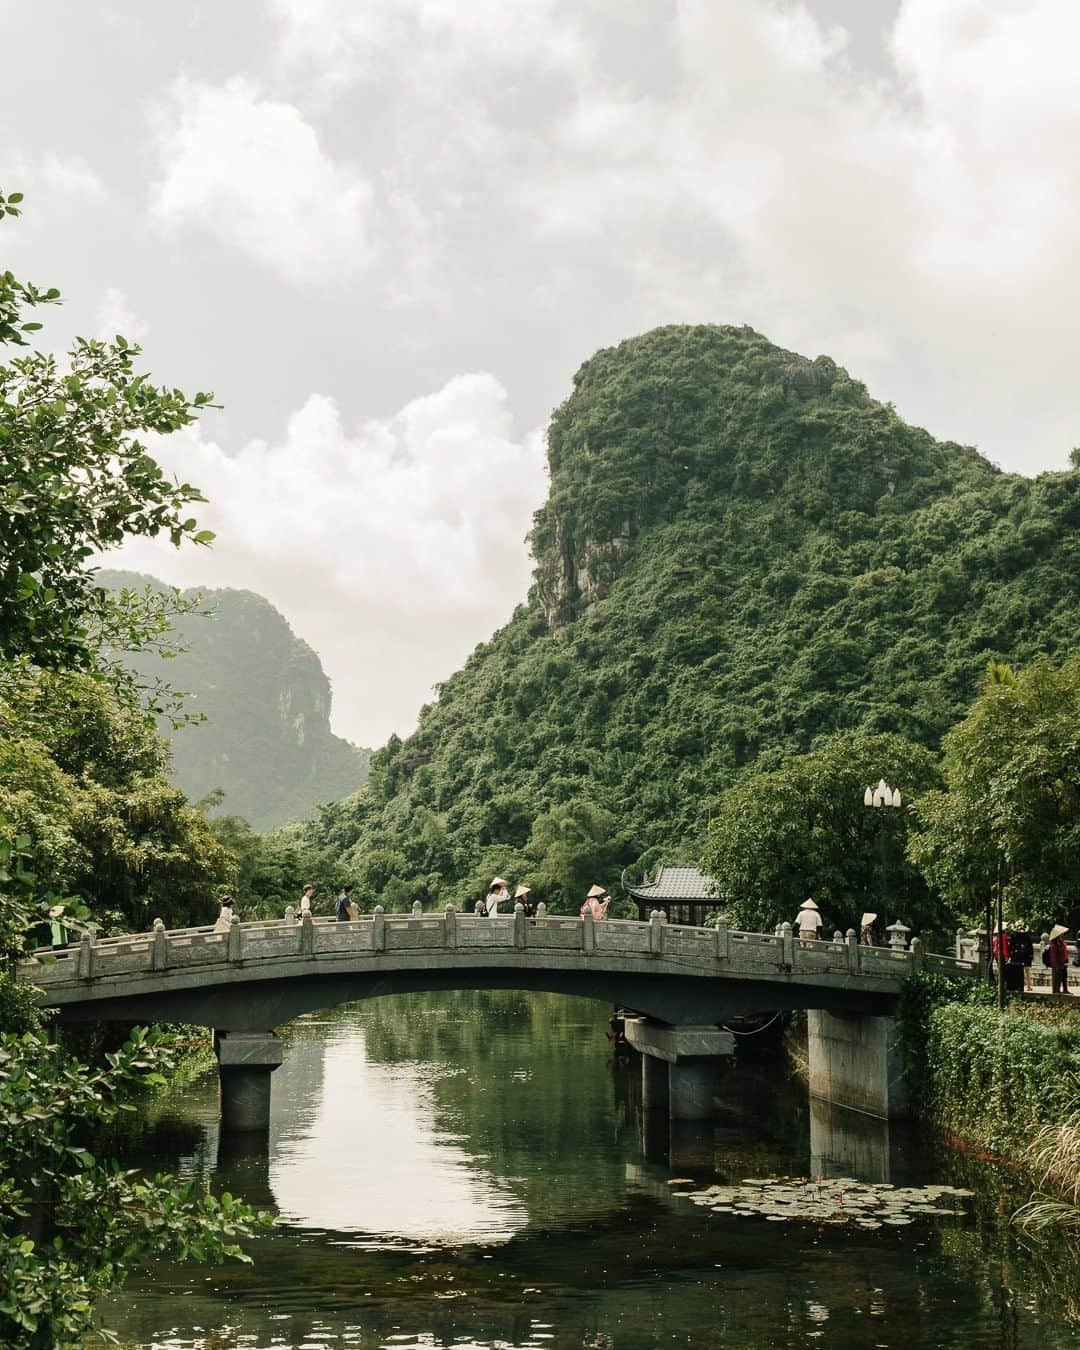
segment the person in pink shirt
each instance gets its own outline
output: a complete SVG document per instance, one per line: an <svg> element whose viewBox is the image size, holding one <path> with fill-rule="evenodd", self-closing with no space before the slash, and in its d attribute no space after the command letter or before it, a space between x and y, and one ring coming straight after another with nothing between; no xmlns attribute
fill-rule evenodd
<svg viewBox="0 0 1080 1350"><path fill-rule="evenodd" d="M602 920L607 918L608 908L611 902L611 897L605 889L598 885L593 885L589 891L587 896L580 909L580 915L583 919L588 912L594 920Z"/></svg>

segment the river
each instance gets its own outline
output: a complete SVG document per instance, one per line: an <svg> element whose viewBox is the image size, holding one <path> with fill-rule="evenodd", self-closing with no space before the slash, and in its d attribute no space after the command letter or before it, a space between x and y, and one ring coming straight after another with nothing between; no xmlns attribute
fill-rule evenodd
<svg viewBox="0 0 1080 1350"><path fill-rule="evenodd" d="M635 1350L661 1346L826 1347L1054 1347L1078 1344L1080 1327L1064 1320L1064 1280L1053 1250L1024 1245L1006 1220L1025 1193L996 1170L896 1128L810 1103L776 1051L747 1036L719 1084L721 1114L709 1130L684 1129L671 1138L641 1123L634 1060L620 1065L605 1037L608 1011L600 1004L550 995L476 992L391 997L303 1018L285 1030L286 1058L274 1077L269 1155L253 1157L218 1140L216 1079L210 1075L148 1110L129 1152L130 1162L196 1177L276 1212L279 1225L250 1245L255 1263L214 1268L160 1263L140 1273L105 1308L105 1320L125 1346L174 1350L322 1350L337 1347ZM973 1191L952 1212L876 1229L709 1210L688 1196L709 1183L810 1175L853 1178L900 1187L948 1185Z"/></svg>

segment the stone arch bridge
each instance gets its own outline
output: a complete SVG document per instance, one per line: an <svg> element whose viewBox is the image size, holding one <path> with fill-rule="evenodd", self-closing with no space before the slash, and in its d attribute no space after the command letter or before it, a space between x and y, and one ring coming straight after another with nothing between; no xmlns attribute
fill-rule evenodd
<svg viewBox="0 0 1080 1350"><path fill-rule="evenodd" d="M342 1003L407 991L472 988L510 988L582 995L628 1011L627 1038L641 1053L647 1104L665 1104L674 1118L698 1118L709 1111L712 1061L733 1051L733 1036L721 1024L743 1015L803 1008L810 1012L811 1091L884 1117L904 1113L893 1015L904 980L920 968L975 976L978 960L922 953L916 940L909 949L858 946L853 931L829 941L800 941L787 924L775 935L668 924L660 912L645 922L525 914L522 909L492 918L460 914L449 908L441 915L375 913L349 923L313 919L234 923L224 933L205 928L167 931L159 919L152 932L101 940L85 933L79 946L41 953L20 965L20 977L38 988L40 1005L56 1010L61 1023L109 1020L136 1022L185 1021L214 1028L221 1080L223 1124L234 1129L263 1129L269 1122L270 1073L282 1062L282 1046L273 1030L306 1012Z"/></svg>

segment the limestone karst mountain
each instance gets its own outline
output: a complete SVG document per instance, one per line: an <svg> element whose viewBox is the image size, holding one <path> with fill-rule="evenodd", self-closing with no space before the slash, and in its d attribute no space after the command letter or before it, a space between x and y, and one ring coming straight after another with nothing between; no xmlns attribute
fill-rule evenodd
<svg viewBox="0 0 1080 1350"><path fill-rule="evenodd" d="M309 828L312 839L335 848L368 894L417 894L441 901L471 895L491 868L533 876L681 856L693 859L719 793L739 776L839 730L892 731L931 747L963 712L991 659L1022 662L1041 650L1058 656L1074 647L1080 626L1080 470L1024 477L1002 473L971 448L943 442L908 424L826 356L811 360L778 348L748 327L664 327L596 354L578 371L571 396L554 414L549 433L550 493L530 536L536 565L533 589L508 623L445 682L408 740L393 739L373 756L368 786Z"/></svg>
<svg viewBox="0 0 1080 1350"><path fill-rule="evenodd" d="M225 794L221 809L244 818L262 830L306 815L316 805L353 793L366 779L369 753L334 735L330 728L331 687L315 652L294 634L283 616L264 598L248 590L203 590L209 616L183 615L176 622L177 636L187 649L167 663L147 652L130 658L130 665L146 678L161 677L190 695L189 708L204 715L205 722L173 730L163 724L161 729L171 742L174 781L194 800L220 787ZM142 589L154 579L134 573L102 571L97 583L111 589Z"/></svg>

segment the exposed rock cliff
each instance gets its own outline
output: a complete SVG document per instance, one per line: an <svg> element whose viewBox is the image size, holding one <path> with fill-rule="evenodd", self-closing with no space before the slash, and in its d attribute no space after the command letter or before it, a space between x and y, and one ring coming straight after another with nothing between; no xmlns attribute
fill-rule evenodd
<svg viewBox="0 0 1080 1350"><path fill-rule="evenodd" d="M250 591L225 589L204 591L209 615L186 615L177 621L178 636L188 649L169 663L143 653L129 662L143 677L160 677L191 695L189 709L204 714L205 722L174 731L162 726L172 745L174 780L194 799L220 787L225 793L222 810L246 817L255 828L266 828L304 815L318 803L336 799L355 791L366 778L369 753L334 735L330 728L331 689L316 652L295 636L283 616L264 598ZM115 590L127 586L140 590L154 579L132 573L102 572L98 583Z"/></svg>

